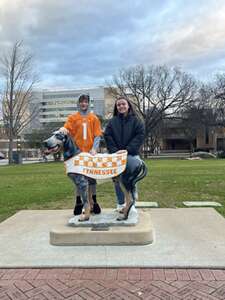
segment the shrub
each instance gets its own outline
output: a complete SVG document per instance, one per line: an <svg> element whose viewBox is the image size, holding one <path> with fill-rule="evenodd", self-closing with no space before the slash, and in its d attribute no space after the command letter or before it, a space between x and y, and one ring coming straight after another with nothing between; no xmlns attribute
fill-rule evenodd
<svg viewBox="0 0 225 300"><path fill-rule="evenodd" d="M222 151L218 151L217 154L217 158L219 158L224 159L225 157L225 150L220 150Z"/></svg>
<svg viewBox="0 0 225 300"><path fill-rule="evenodd" d="M213 154L208 152L200 151L199 152L195 152L191 154L191 157L199 157L205 159L210 159L215 158L217 157Z"/></svg>

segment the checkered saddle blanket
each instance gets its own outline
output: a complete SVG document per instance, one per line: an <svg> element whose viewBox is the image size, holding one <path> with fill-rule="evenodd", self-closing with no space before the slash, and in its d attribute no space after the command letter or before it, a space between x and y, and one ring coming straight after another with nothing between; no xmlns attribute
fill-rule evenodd
<svg viewBox="0 0 225 300"><path fill-rule="evenodd" d="M97 154L94 156L88 153L83 152L75 156L64 162L67 174L70 173L76 173L80 174L96 179L104 179L111 178L117 176L123 172L126 168L127 156L127 150L122 153L118 154L117 153L111 154Z"/></svg>

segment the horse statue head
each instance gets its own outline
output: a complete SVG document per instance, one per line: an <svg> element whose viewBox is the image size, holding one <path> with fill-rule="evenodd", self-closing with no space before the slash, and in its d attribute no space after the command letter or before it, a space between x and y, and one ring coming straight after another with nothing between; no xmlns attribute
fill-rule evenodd
<svg viewBox="0 0 225 300"><path fill-rule="evenodd" d="M53 132L52 136L45 140L44 139L43 145L44 143L44 153L47 155L56 153L62 150L63 152L64 161L65 161L78 154L80 151L76 145L74 143L70 135L64 133L58 130L58 131Z"/></svg>

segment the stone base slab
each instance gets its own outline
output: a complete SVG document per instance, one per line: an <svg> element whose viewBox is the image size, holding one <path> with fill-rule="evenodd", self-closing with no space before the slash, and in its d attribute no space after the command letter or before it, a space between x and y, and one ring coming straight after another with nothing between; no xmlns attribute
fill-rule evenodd
<svg viewBox="0 0 225 300"><path fill-rule="evenodd" d="M80 227L84 227L103 226L101 227L108 226L135 226L138 222L138 213L136 209L132 206L132 207L129 214L129 219L125 220L118 221L117 218L120 214L118 212L112 209L103 209L101 213L99 214L94 215L94 214L91 215L89 220L84 222L80 222L79 220L80 216L74 216L68 220L67 221L67 222L69 226Z"/></svg>
<svg viewBox="0 0 225 300"><path fill-rule="evenodd" d="M156 207L157 208L159 206L157 202L151 202L145 201L147 202L142 201L144 202L140 201L137 201L135 205L137 209L138 208L152 208Z"/></svg>
<svg viewBox="0 0 225 300"><path fill-rule="evenodd" d="M59 246L63 246L98 245L144 245L149 244L153 242L153 229L150 217L150 213L146 211L138 212L138 221L136 225L132 226L125 226L121 224L110 226L100 227L96 226L90 227L79 226L72 227L68 225L68 212L64 211L66 213L56 220L55 221L55 225L50 231L50 244ZM94 217L92 215L92 220ZM98 218L100 216L95 216Z"/></svg>
<svg viewBox="0 0 225 300"><path fill-rule="evenodd" d="M186 206L191 207L221 207L222 205L220 203L212 201L185 201L182 203Z"/></svg>

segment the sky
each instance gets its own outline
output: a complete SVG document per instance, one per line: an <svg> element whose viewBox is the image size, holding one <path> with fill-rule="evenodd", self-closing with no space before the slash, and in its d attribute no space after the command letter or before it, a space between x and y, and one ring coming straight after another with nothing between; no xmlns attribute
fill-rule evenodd
<svg viewBox="0 0 225 300"><path fill-rule="evenodd" d="M117 74L120 69L138 65L165 64L180 67L183 71L192 73L199 80L211 80L216 73L225 72L225 0L99 0L65 0L61 1L53 0L0 0L0 56L9 52L14 42L22 40L24 48L34 56L34 67L39 75L39 87L50 89L70 89L84 87L91 87L104 85L111 80L112 75Z"/></svg>

